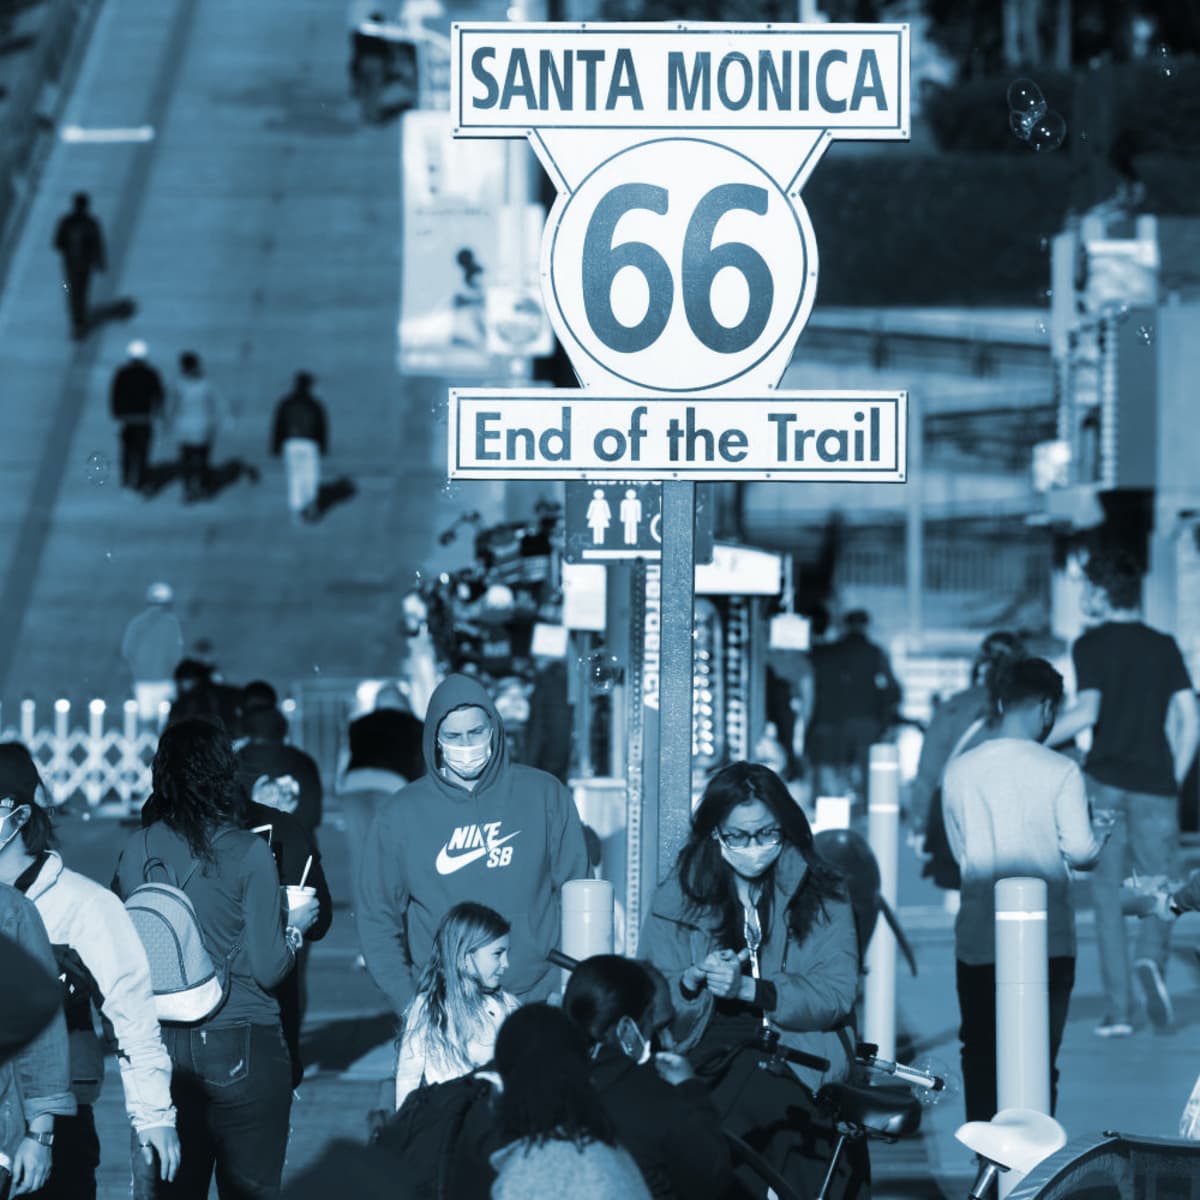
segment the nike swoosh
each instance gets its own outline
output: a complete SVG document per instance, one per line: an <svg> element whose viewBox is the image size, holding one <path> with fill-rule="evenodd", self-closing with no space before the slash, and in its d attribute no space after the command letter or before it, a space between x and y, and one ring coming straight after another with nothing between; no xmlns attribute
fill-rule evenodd
<svg viewBox="0 0 1200 1200"><path fill-rule="evenodd" d="M439 874L444 875L452 874L486 855L489 851L488 847L480 847L461 854L451 854L444 845L437 855L435 866Z"/></svg>
<svg viewBox="0 0 1200 1200"><path fill-rule="evenodd" d="M497 839L489 847L490 850L500 846L518 836L521 831L516 831L513 833Z"/></svg>

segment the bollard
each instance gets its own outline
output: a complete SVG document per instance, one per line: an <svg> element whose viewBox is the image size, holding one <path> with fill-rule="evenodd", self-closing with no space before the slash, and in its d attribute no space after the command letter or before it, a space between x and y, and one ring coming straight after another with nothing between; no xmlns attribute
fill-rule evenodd
<svg viewBox="0 0 1200 1200"><path fill-rule="evenodd" d="M593 955L613 953L613 930L614 894L612 884L606 880L578 879L565 882L562 887L562 920L560 945L563 953L580 962ZM564 972L563 979L564 989L570 973Z"/></svg>
<svg viewBox="0 0 1200 1200"><path fill-rule="evenodd" d="M890 744L877 744L870 747L868 791L868 840L878 864L880 875L880 895L893 910L897 907L899 827L899 760L897 746ZM868 946L864 1010L864 1038L878 1046L878 1057L890 1060L895 1059L895 999L896 941L891 929L886 923L878 922Z"/></svg>
<svg viewBox="0 0 1200 1200"><path fill-rule="evenodd" d="M996 957L997 1109L1023 1108L1050 1114L1049 1067L1049 1014L1048 991L1047 890L1045 881L1024 876L998 880L995 885ZM1000 1181L1000 1196L1006 1196L1015 1183L1006 1187L1003 1175Z"/></svg>

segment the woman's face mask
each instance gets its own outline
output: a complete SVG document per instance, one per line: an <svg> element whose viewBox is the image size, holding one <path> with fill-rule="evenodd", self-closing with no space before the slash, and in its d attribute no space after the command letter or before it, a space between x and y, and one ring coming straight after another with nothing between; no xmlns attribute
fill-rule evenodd
<svg viewBox="0 0 1200 1200"><path fill-rule="evenodd" d="M28 805L23 805L13 808L0 808L0 851L2 851L16 838L31 815L31 811Z"/></svg>
<svg viewBox="0 0 1200 1200"><path fill-rule="evenodd" d="M729 847L724 841L720 841L721 858L738 874L745 878L757 878L767 871L777 860L782 850L782 845L766 846L749 846L742 848Z"/></svg>

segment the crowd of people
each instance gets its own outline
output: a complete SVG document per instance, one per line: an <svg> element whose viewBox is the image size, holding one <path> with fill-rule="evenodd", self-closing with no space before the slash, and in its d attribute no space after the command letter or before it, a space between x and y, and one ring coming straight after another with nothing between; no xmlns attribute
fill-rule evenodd
<svg viewBox="0 0 1200 1200"><path fill-rule="evenodd" d="M0 1147L10 1159L14 1195L83 1200L95 1195L100 1149L94 1115L111 1030L131 1129L130 1172L134 1197L204 1200L214 1179L221 1197L432 1196L713 1197L763 1195L772 1170L803 1195L816 1193L830 1168L838 1130L821 1088L853 1076L863 947L844 875L818 853L809 820L780 775L761 762L729 762L708 778L672 873L649 897L636 960L606 953L574 965L564 991L557 963L562 885L590 873L585 832L569 790L553 775L514 761L495 702L475 678L451 674L436 687L422 721L392 685L351 725L337 783L351 860L350 902L364 964L397 1018L396 1054L369 1145L335 1140L309 1169L282 1184L293 1090L302 1077L305 954L328 931L335 912L317 841L325 801L317 764L287 740L287 724L269 683L231 687L193 658L174 670L172 709L154 756L151 793L105 888L63 861L33 756L19 742L0 745L0 953L24 985L0 1007ZM1005 632L984 640L969 690L941 704L927 736L913 796L915 820L956 869L948 885L961 890L955 945L967 1118L987 1120L996 1110L994 882L1011 874L1047 881L1052 1108L1057 1090L1056 1058L1074 986L1076 947L1070 869L1093 870L1098 922L1132 855L1141 933L1132 972L1151 1022L1171 1021L1162 954L1174 915L1200 906L1200 879L1179 880L1165 802L1196 753L1196 703L1176 644L1139 620L1134 569L1118 555L1088 561L1090 628L1073 649L1079 694L1067 707L1060 672ZM1110 1038L1132 1024L1123 927L1099 940L1110 1010L1096 1032ZM836 662L867 664L871 690L862 720L879 720L895 684L858 624ZM851 1141L837 1160L828 1195L854 1200L871 1194L866 1141ZM1096 730L1084 764L1049 747L1087 723ZM847 737L828 761L854 766L859 743ZM156 627L145 634L175 646L174 631Z"/></svg>

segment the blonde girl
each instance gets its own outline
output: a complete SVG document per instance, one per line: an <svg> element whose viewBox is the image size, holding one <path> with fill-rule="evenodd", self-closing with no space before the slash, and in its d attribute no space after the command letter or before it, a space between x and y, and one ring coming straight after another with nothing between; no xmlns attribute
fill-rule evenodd
<svg viewBox="0 0 1200 1200"><path fill-rule="evenodd" d="M465 901L451 908L438 927L431 956L421 975L414 998L405 1012L397 1060L395 1105L398 1110L409 1094L421 1085L447 1081L468 1073L492 1061L497 1032L507 1016L519 1006L518 1001L499 986L508 965L510 924L490 907Z"/></svg>

